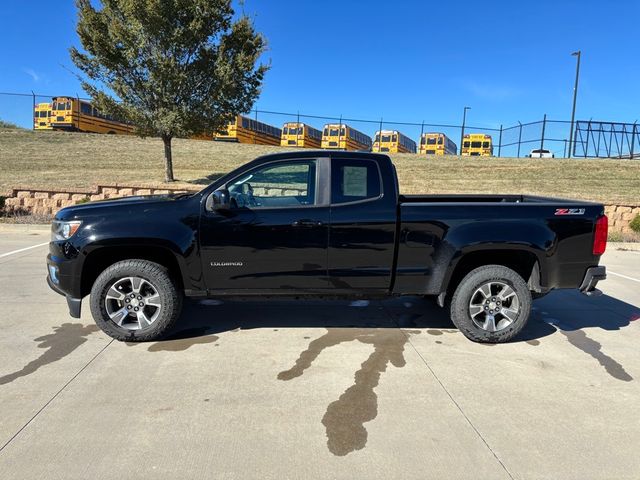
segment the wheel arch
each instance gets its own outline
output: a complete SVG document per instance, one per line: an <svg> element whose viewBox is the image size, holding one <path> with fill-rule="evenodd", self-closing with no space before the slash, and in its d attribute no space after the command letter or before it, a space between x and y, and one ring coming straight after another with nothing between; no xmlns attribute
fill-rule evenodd
<svg viewBox="0 0 640 480"><path fill-rule="evenodd" d="M462 279L473 270L479 267L487 265L500 265L509 268L519 274L528 285L530 290L536 292L541 292L540 279L540 262L538 256L532 251L524 249L483 249L473 251L460 255L449 271L449 275L444 279L442 287L442 292L449 296L457 287Z"/></svg>
<svg viewBox="0 0 640 480"><path fill-rule="evenodd" d="M89 294L93 284L100 273L110 266L119 261L137 259L150 261L161 265L167 269L170 275L176 283L179 289L184 289L181 266L179 261L175 254L168 247L158 246L144 245L146 246L106 246L95 249L88 253L83 263L81 277L81 296L83 297Z"/></svg>

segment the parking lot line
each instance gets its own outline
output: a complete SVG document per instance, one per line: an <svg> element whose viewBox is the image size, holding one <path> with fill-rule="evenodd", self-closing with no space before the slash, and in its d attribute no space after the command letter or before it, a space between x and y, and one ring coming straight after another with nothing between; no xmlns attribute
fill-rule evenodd
<svg viewBox="0 0 640 480"><path fill-rule="evenodd" d="M608 269L607 272L615 276L621 277L622 278L640 283L640 279L638 279L621 274L614 272Z"/></svg>
<svg viewBox="0 0 640 480"><path fill-rule="evenodd" d="M31 246L16 250L1 254L0 253L0 258L2 258L8 256L26 251L43 246L50 244L48 243L50 242L45 242L43 243Z"/></svg>

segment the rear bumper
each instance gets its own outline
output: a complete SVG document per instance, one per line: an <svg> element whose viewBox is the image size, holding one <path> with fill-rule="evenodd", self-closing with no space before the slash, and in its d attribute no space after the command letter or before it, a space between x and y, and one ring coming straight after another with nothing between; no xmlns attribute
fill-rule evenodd
<svg viewBox="0 0 640 480"><path fill-rule="evenodd" d="M596 267L589 267L586 272L583 280L579 288L579 291L587 295L600 295L602 292L596 288L598 282L606 279L606 266L598 266Z"/></svg>

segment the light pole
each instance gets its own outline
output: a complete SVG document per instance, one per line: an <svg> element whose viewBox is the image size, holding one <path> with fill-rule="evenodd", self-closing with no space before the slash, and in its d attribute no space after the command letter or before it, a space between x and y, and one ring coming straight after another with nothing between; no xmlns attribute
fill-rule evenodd
<svg viewBox="0 0 640 480"><path fill-rule="evenodd" d="M465 106L463 112L463 117L461 133L460 144L460 154L462 154L462 150L464 135L466 120L466 112L471 109L471 107Z"/></svg>
<svg viewBox="0 0 640 480"><path fill-rule="evenodd" d="M568 145L569 149L567 156L569 159L572 155L572 151L574 128L575 115L577 96L578 86L580 65L581 55L581 51L579 50L570 54L577 57L576 72L573 100L573 105L572 110L569 143Z"/></svg>

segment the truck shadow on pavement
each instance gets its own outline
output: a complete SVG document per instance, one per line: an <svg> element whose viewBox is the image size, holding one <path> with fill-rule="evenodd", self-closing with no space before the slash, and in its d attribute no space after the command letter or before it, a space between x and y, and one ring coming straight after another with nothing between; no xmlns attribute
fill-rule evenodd
<svg viewBox="0 0 640 480"><path fill-rule="evenodd" d="M357 300L352 302L327 300L266 300L230 301L219 300L187 301L181 319L166 339L153 345L169 341L180 340L187 346L191 338L196 343L211 343L195 340L199 337L232 331L265 328L385 328L420 329L434 335L456 331L445 309L436 306L432 301L418 297L403 297L399 299L380 301ZM558 291L533 302L532 315L527 325L511 343L526 342L532 345L538 345L542 339L555 333L560 329L566 332L592 328L599 328L609 331L621 330L640 318L640 308L609 296L589 297L570 291ZM548 321L551 317L558 321Z"/></svg>

